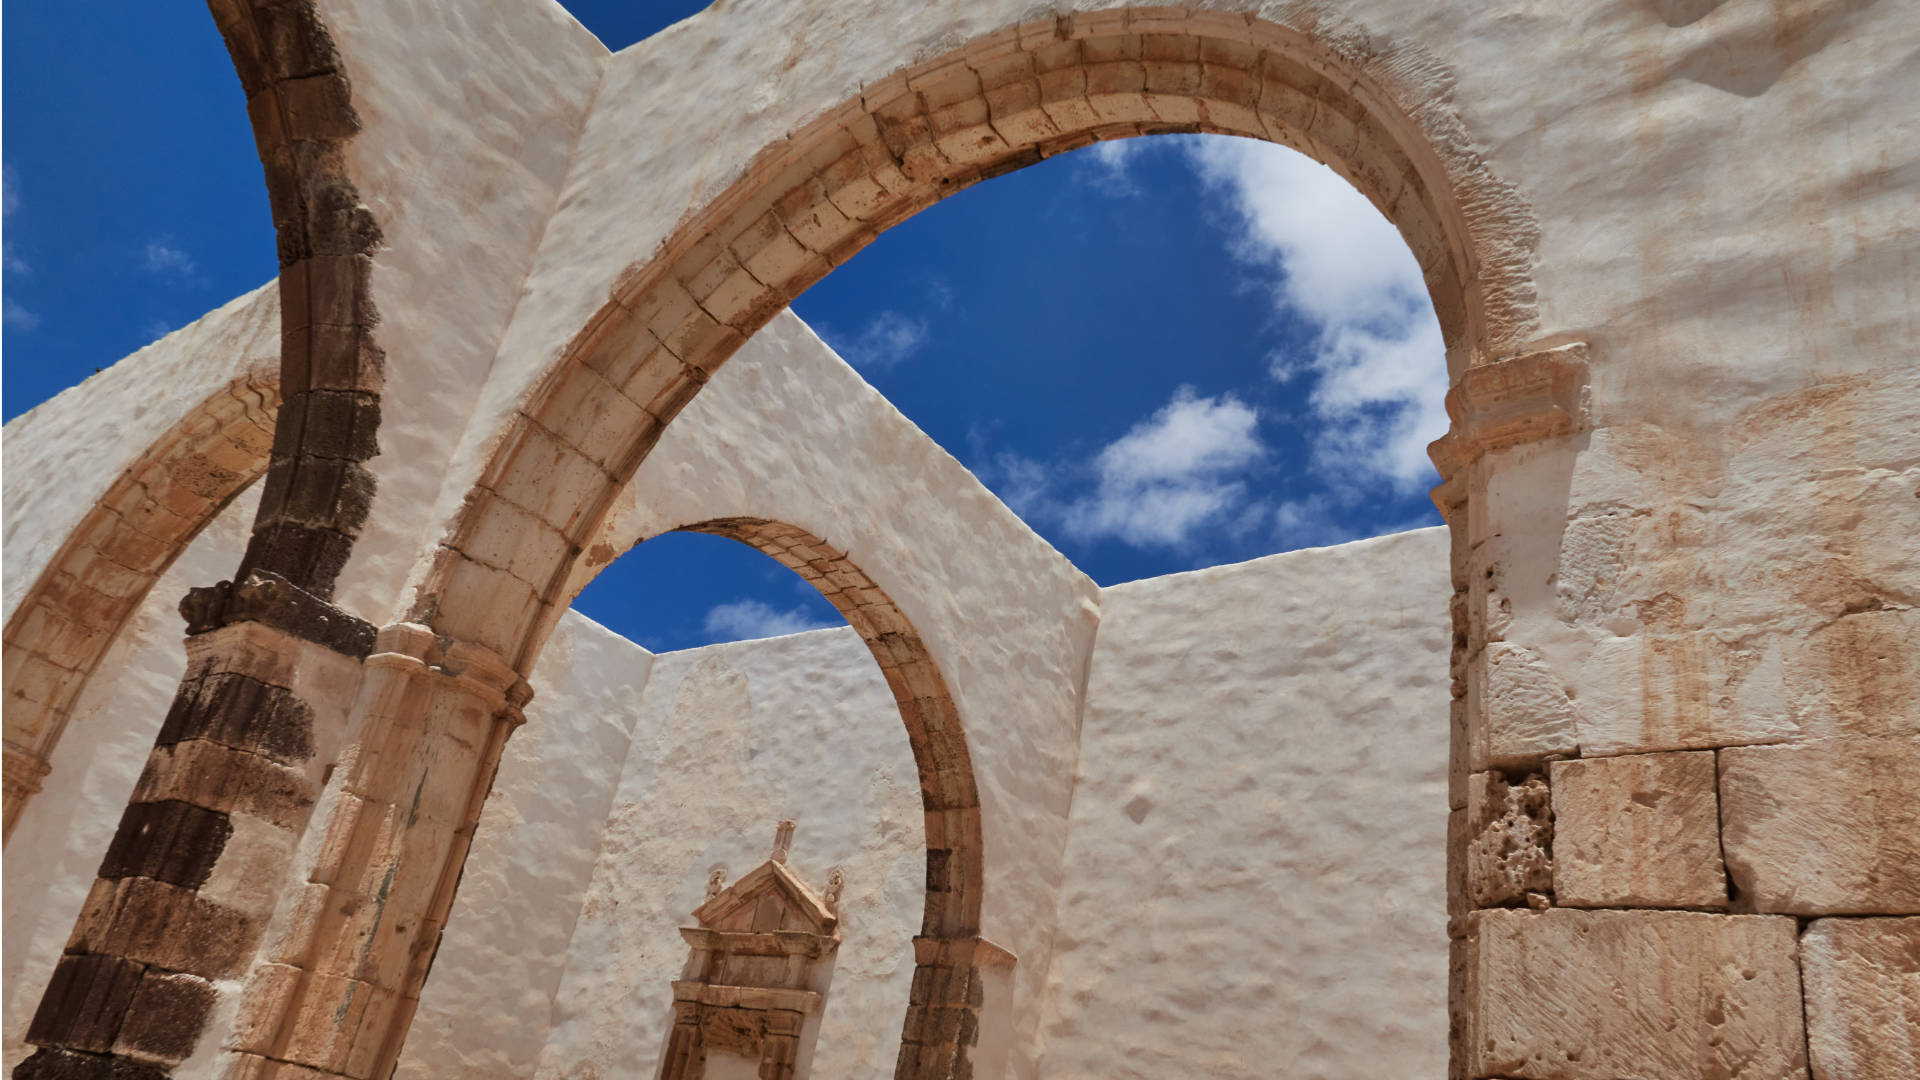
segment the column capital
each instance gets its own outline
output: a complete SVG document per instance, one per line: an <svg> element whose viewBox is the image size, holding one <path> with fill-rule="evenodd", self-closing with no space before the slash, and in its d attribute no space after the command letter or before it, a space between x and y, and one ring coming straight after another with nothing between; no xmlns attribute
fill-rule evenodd
<svg viewBox="0 0 1920 1080"><path fill-rule="evenodd" d="M399 622L380 628L373 641L368 661L379 666L415 666L466 684L483 697L492 700L505 719L516 727L525 721L523 710L533 697L532 687L506 659L485 646L438 635L431 627L419 623Z"/></svg>
<svg viewBox="0 0 1920 1080"><path fill-rule="evenodd" d="M1429 445L1428 454L1444 480L1433 492L1434 502L1446 513L1464 501L1464 478L1469 466L1490 452L1524 444L1583 432L1591 428L1588 353L1587 343L1574 343L1517 355L1468 369L1446 394L1445 405L1452 423L1449 432Z"/></svg>

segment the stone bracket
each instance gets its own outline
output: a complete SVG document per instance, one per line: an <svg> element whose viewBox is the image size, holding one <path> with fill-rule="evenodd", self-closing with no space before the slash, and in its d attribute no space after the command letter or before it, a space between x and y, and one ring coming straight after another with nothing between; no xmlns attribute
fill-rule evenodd
<svg viewBox="0 0 1920 1080"><path fill-rule="evenodd" d="M192 588L180 604L180 613L187 623L190 637L239 622L259 622L354 659L365 659L372 651L376 636L375 625L343 610L271 572L254 569L238 582L223 581L213 586Z"/></svg>

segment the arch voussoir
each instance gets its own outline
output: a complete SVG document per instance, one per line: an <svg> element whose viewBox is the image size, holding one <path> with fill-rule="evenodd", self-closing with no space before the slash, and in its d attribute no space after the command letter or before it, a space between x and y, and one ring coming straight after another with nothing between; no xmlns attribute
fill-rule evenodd
<svg viewBox="0 0 1920 1080"><path fill-rule="evenodd" d="M262 369L237 378L203 400L119 476L83 518L20 603L5 627L5 835L9 837L48 768L74 705L98 664L166 569L204 527L266 468L278 401L278 378Z"/></svg>

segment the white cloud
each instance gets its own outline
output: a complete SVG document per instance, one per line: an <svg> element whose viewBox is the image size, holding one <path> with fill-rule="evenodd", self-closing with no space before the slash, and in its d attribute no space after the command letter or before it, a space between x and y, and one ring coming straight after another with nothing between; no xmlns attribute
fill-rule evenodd
<svg viewBox="0 0 1920 1080"><path fill-rule="evenodd" d="M193 276L197 269L197 264L185 251L172 245L168 239L154 239L147 244L145 252L145 267L149 272L168 277L187 278Z"/></svg>
<svg viewBox="0 0 1920 1080"><path fill-rule="evenodd" d="M8 297L0 300L0 323L17 330L26 331L36 327L41 323L38 315ZM0 166L0 221L11 219L19 206L19 202L10 167ZM7 241L0 239L0 270L6 275L25 275L31 272L29 265L17 255L15 248Z"/></svg>
<svg viewBox="0 0 1920 1080"><path fill-rule="evenodd" d="M0 320L4 320L4 325L20 330L31 330L39 325L40 319L37 315L9 299L0 302Z"/></svg>
<svg viewBox="0 0 1920 1080"><path fill-rule="evenodd" d="M928 341L928 326L924 320L910 317L894 311L883 311L878 314L854 337L846 339L824 327L820 330L838 353L856 368L868 369L892 367L914 355Z"/></svg>
<svg viewBox="0 0 1920 1080"><path fill-rule="evenodd" d="M1092 163L1088 178L1111 196L1128 196L1138 194L1139 189L1130 176L1130 165L1142 152L1151 149L1153 143L1140 137L1094 143L1083 151L1084 159Z"/></svg>
<svg viewBox="0 0 1920 1080"><path fill-rule="evenodd" d="M708 611L704 621L704 629L709 635L730 640L741 640L779 636L828 627L835 624L814 619L804 608L781 610L760 601L748 599L718 605Z"/></svg>
<svg viewBox="0 0 1920 1080"><path fill-rule="evenodd" d="M1058 521L1067 534L1083 542L1111 537L1138 548L1189 548L1207 531L1240 535L1264 517L1264 508L1250 503L1244 473L1264 459L1268 451L1258 432L1259 412L1229 395L1203 397L1182 386L1167 404L1104 448L1085 466L1051 471L1041 464L1009 454L997 455L990 470L1008 504L1025 517ZM1054 494L1052 481L1059 475L1092 477L1093 491L1068 498Z"/></svg>
<svg viewBox="0 0 1920 1080"><path fill-rule="evenodd" d="M1279 382L1314 375L1308 401L1315 423L1315 465L1331 477L1355 484L1384 481L1406 494L1432 481L1424 446L1447 429L1443 400L1448 385L1443 342L1418 265L1395 228L1358 191L1326 167L1282 146L1243 139L1204 137L1187 140L1185 149L1206 186L1224 194L1243 231L1234 247L1235 258L1269 276L1277 303L1297 311L1321 329L1308 355L1280 354L1271 359L1270 374Z"/></svg>

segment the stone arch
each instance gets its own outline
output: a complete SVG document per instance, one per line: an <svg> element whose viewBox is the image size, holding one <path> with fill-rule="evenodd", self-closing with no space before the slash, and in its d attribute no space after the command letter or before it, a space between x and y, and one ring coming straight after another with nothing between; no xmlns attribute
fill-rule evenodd
<svg viewBox="0 0 1920 1080"><path fill-rule="evenodd" d="M969 938L979 932L984 861L980 820L980 800L958 708L938 664L910 620L881 588L836 545L797 526L751 517L725 517L683 526L678 530L726 537L754 548L795 572L823 595L862 638L878 665L899 709L915 759L925 815L927 843L926 903L922 934L931 939Z"/></svg>
<svg viewBox="0 0 1920 1080"><path fill-rule="evenodd" d="M102 657L162 574L208 523L266 469L280 397L278 373L262 367L230 381L185 415L113 482L57 551L5 625L4 642L6 694L4 711L5 833L9 836L27 802L38 790L73 705Z"/></svg>
<svg viewBox="0 0 1920 1080"><path fill-rule="evenodd" d="M537 654L571 562L663 429L742 343L799 293L891 226L968 185L1100 140L1166 132L1217 132L1264 139L1296 147L1339 170L1394 221L1421 263L1456 373L1512 348L1532 323L1532 292L1525 274L1534 234L1527 208L1468 149L1459 121L1444 109L1445 74L1417 53L1309 34L1240 15L1152 9L1066 15L1004 30L889 77L761 153L741 179L678 229L656 257L630 267L515 416L415 597L412 618L496 651L523 671ZM462 550L504 516L531 517L554 556L537 570L517 575L467 559Z"/></svg>
<svg viewBox="0 0 1920 1080"><path fill-rule="evenodd" d="M1535 234L1530 211L1480 160L1447 104L1447 73L1415 50L1381 46L1343 26L1284 27L1246 16L1172 9L1124 9L1053 17L990 34L888 77L764 150L721 196L683 221L655 256L629 267L514 415L413 597L410 619L492 652L522 674L535 662L554 619L570 600L568 583L614 501L672 421L727 359L795 297L896 223L974 183L1104 139L1207 131L1280 142L1336 168L1396 224L1423 270L1455 377L1519 348L1534 324L1530 263ZM898 1076L939 1075L972 1052L916 999L907 1023ZM941 935L915 941L930 982L964 969L961 986L977 986L1010 960L979 938ZM513 536L513 559L485 561L468 553L497 548L503 536ZM956 1004L961 1028L981 1020L963 1001ZM970 902L985 900L984 876Z"/></svg>
<svg viewBox="0 0 1920 1080"><path fill-rule="evenodd" d="M385 357L371 335L378 318L371 289L372 252L380 245L381 232L348 174L343 147L361 128L342 60L313 0L261 5L243 0L208 0L240 80L262 167L277 239L281 309L281 424L273 445L271 472L236 581L257 569L277 576L322 599L330 599L335 582L371 509L373 480L364 463L375 455Z"/></svg>

